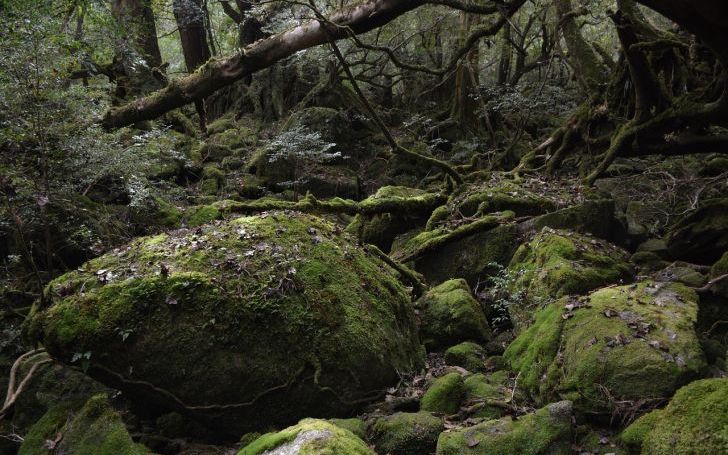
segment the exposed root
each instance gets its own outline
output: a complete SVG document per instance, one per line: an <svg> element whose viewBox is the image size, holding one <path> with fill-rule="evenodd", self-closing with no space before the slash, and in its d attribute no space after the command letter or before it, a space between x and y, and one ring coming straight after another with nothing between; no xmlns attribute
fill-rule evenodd
<svg viewBox="0 0 728 455"><path fill-rule="evenodd" d="M36 349L27 352L18 357L11 367L6 395L2 409L0 409L0 420L6 417L13 408L16 401L39 368L44 365L53 361L45 355L46 351L43 349ZM23 379L18 383L18 370L26 363L32 363L30 368Z"/></svg>

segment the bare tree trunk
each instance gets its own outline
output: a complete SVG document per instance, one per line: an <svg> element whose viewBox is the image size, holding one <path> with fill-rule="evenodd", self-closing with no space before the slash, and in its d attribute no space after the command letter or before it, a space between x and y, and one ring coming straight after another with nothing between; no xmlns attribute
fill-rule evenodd
<svg viewBox="0 0 728 455"><path fill-rule="evenodd" d="M203 8L202 0L173 0L173 10L179 32L184 57L187 69L191 73L211 58L211 54L207 39L205 27L205 12ZM194 101L195 106L199 119L200 128L204 133L206 130L206 116L204 100L200 98Z"/></svg>
<svg viewBox="0 0 728 455"><path fill-rule="evenodd" d="M573 10L571 0L554 0L562 31L568 50L568 55L567 59L574 69L578 81L586 91L592 93L605 83L607 71L601 63L600 59L591 46L583 37L575 19L577 12Z"/></svg>
<svg viewBox="0 0 728 455"><path fill-rule="evenodd" d="M497 82L498 85L505 85L508 81L510 76L512 52L511 37L511 23L506 23L503 28L501 40L500 53Z"/></svg>
<svg viewBox="0 0 728 455"><path fill-rule="evenodd" d="M157 40L157 33L154 15L151 7L150 0L112 0L112 13L119 25L127 40L135 47L135 51L142 55L147 63L151 67L161 67L162 59Z"/></svg>

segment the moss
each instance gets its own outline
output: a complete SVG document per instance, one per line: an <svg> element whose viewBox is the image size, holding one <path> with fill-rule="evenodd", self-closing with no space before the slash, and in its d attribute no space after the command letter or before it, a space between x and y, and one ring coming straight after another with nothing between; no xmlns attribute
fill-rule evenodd
<svg viewBox="0 0 728 455"><path fill-rule="evenodd" d="M464 382L461 375L453 372L445 375L435 380L421 399L421 409L425 411L440 413L448 415L456 413L459 410L461 402L464 396Z"/></svg>
<svg viewBox="0 0 728 455"><path fill-rule="evenodd" d="M30 338L43 343L54 358L70 364L77 353L90 353L89 374L108 379L96 366L124 375L133 368L134 379L152 383L194 406L252 402L251 406L227 407L228 413L212 412L216 430L236 435L310 415L335 416L351 413L353 404L398 381L399 373L420 368L423 352L417 338L414 313L408 294L394 270L323 219L292 212L268 213L137 240L51 282L45 291L49 305L35 305L25 327ZM160 394L155 410L165 412L166 394ZM125 391L138 392L133 382L124 384Z"/></svg>
<svg viewBox="0 0 728 455"><path fill-rule="evenodd" d="M222 213L216 206L210 205L191 207L186 211L187 227L196 227L210 222L222 218Z"/></svg>
<svg viewBox="0 0 728 455"><path fill-rule="evenodd" d="M429 349L437 349L456 342L468 340L481 341L487 341L491 335L485 315L478 302L473 297L465 280L455 279L443 283L429 291L418 301L418 305L421 309L421 321L420 334L423 344Z"/></svg>
<svg viewBox="0 0 728 455"><path fill-rule="evenodd" d="M711 268L710 275L710 279L715 279L728 273L728 249L717 262L715 262ZM728 280L724 280L712 286L712 289L714 293L728 299Z"/></svg>
<svg viewBox="0 0 728 455"><path fill-rule="evenodd" d="M541 403L560 397L573 400L578 411L591 414L608 413L614 410L615 401L627 401L670 396L678 387L696 376L706 365L694 328L697 316L697 295L690 289L678 283L653 283L648 281L629 286L605 288L594 292L584 299L562 298L536 313L536 322L510 345L504 354L515 370L522 375L519 384Z"/></svg>
<svg viewBox="0 0 728 455"><path fill-rule="evenodd" d="M699 454L725 453L728 448L728 378L697 380L679 390L665 409L655 411L640 418L624 431L622 438L625 442L636 448L641 447L641 453L645 455L657 455L683 453Z"/></svg>
<svg viewBox="0 0 728 455"><path fill-rule="evenodd" d="M444 425L440 418L434 416L428 412L421 411L417 413L405 413L401 412L375 419L368 431L370 439L378 452L394 455L420 455L434 452L439 434L444 430Z"/></svg>
<svg viewBox="0 0 728 455"><path fill-rule="evenodd" d="M661 258L657 253L649 251L639 251L630 256L630 261L641 268L644 271L655 271L666 267L671 263Z"/></svg>
<svg viewBox="0 0 728 455"><path fill-rule="evenodd" d="M491 374L484 374L480 373L469 376L464 380L465 394L465 401L466 405L475 407L475 412L470 416L475 418L494 419L501 418L504 414L504 407L493 404L496 402L505 403L510 400L511 390L507 387L508 377L506 371L499 371Z"/></svg>
<svg viewBox="0 0 728 455"><path fill-rule="evenodd" d="M469 371L474 372L483 371L485 368L485 360L487 355L483 347L474 342L464 342L447 349L444 354L446 364L454 366L459 366Z"/></svg>
<svg viewBox="0 0 728 455"><path fill-rule="evenodd" d="M358 437L362 439L366 439L366 423L362 420L358 418L350 418L346 419L329 419L328 421L333 424L339 427L350 431Z"/></svg>
<svg viewBox="0 0 728 455"><path fill-rule="evenodd" d="M364 443L351 432L326 421L314 419L304 419L296 425L275 433L269 433L262 436L238 452L238 455L259 455L290 443L299 449L294 453L298 455L375 455Z"/></svg>
<svg viewBox="0 0 728 455"><path fill-rule="evenodd" d="M508 210L515 212L517 216L538 215L555 210L556 206L551 200L522 188L511 182L503 182L495 187L480 187L476 185L468 188L464 193L453 198L452 204L465 216L473 216L477 214L485 214Z"/></svg>
<svg viewBox="0 0 728 455"><path fill-rule="evenodd" d="M540 304L565 295L576 294L584 294L589 291L608 284L618 282L631 281L633 272L627 261L628 256L626 252L608 243L573 232L545 228L529 242L520 246L508 267L508 273L515 278L510 287L513 292L521 292L525 294L524 303L508 307L512 322L518 329L527 325L535 308Z"/></svg>
<svg viewBox="0 0 728 455"><path fill-rule="evenodd" d="M576 428L577 436L577 442L574 448L579 450L579 453L587 453L593 455L628 455L629 452L623 443L607 429L593 429L586 426Z"/></svg>
<svg viewBox="0 0 728 455"><path fill-rule="evenodd" d="M508 417L497 420L492 420L466 428L449 430L439 436L436 455L464 455L468 454L479 455L561 454L566 455L571 454L571 407L569 402L558 402L514 420Z"/></svg>
<svg viewBox="0 0 728 455"><path fill-rule="evenodd" d="M57 443L55 451L59 453L72 453L78 455L143 455L151 453L144 447L133 442L120 417L109 405L106 395L101 394L93 397L76 413L71 413L68 409L56 408L48 412L31 430L20 449L19 455L48 454L47 440L54 441L59 432L63 437Z"/></svg>
<svg viewBox="0 0 728 455"><path fill-rule="evenodd" d="M400 210L393 210L389 213L380 213L369 216L361 214L357 215L347 228L348 232L359 236L361 242L374 244L384 251L389 251L393 241L396 236L424 223L427 215L438 202L438 198L433 198L434 194L417 189L399 186L383 186L376 193L360 203L361 207L365 209L369 206L379 203L384 200L390 201L393 205L408 200L420 200L424 202L430 197L432 204L423 204L416 210L408 210L404 207Z"/></svg>

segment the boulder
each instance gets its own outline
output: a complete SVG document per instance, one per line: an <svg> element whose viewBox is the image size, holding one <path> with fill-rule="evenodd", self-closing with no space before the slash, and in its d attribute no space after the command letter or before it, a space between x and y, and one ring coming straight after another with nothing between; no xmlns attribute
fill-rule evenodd
<svg viewBox="0 0 728 455"><path fill-rule="evenodd" d="M438 439L436 455L465 455L542 454L571 454L572 414L571 402L563 401L551 404L532 413L522 416L515 420L510 417L487 421L470 427L449 430L442 433Z"/></svg>
<svg viewBox="0 0 728 455"><path fill-rule="evenodd" d="M453 372L436 379L431 385L421 399L421 410L449 415L455 413L459 410L461 402L464 396L464 382L462 377L459 373Z"/></svg>
<svg viewBox="0 0 728 455"><path fill-rule="evenodd" d="M444 354L444 359L447 365L461 367L471 372L485 371L487 353L481 345L467 341L451 347L446 350Z"/></svg>
<svg viewBox="0 0 728 455"><path fill-rule="evenodd" d="M104 393L93 397L77 412L60 403L48 411L31 429L24 439L19 451L19 455L46 455L50 453L82 455L146 455L152 453L142 445L134 443L118 413L114 411Z"/></svg>
<svg viewBox="0 0 728 455"><path fill-rule="evenodd" d="M420 336L425 347L429 350L441 348L455 343L469 340L484 342L490 339L491 333L484 313L478 302L472 295L469 287L464 279L454 279L445 282L431 289L417 302L417 306L420 310L421 321L420 326Z"/></svg>
<svg viewBox="0 0 728 455"><path fill-rule="evenodd" d="M368 432L370 441L379 453L395 455L420 455L433 453L436 447L438 436L445 429L442 420L425 411L414 413L406 413L400 412L392 415L376 418L370 426Z"/></svg>
<svg viewBox="0 0 728 455"><path fill-rule="evenodd" d="M624 226L615 218L615 202L610 199L599 199L595 200L588 200L580 204L535 217L521 225L521 229L533 229L538 231L545 227L556 229L566 229L581 233L587 233L618 244L622 244L626 233Z"/></svg>
<svg viewBox="0 0 728 455"><path fill-rule="evenodd" d="M455 210L464 216L469 217L508 210L513 212L518 216L538 215L556 210L556 204L550 199L532 192L512 182L502 181L495 186L487 185L471 185L463 187L462 191L454 195L448 203L450 211ZM435 222L434 218L431 223Z"/></svg>
<svg viewBox="0 0 728 455"><path fill-rule="evenodd" d="M636 453L646 455L697 454L712 454L725 453L728 445L728 378L698 380L679 389L666 408L653 411L639 418L622 433L621 438Z"/></svg>
<svg viewBox="0 0 728 455"><path fill-rule="evenodd" d="M710 279L715 280L727 274L728 274L728 250L727 250L718 261L713 264L710 271ZM720 280L713 285L711 287L712 292L724 298L728 299L728 278Z"/></svg>
<svg viewBox="0 0 728 455"><path fill-rule="evenodd" d="M348 232L358 236L361 242L373 244L386 252L390 250L395 237L423 224L440 199L433 194L420 189L398 186L386 186L378 189L375 194L362 201L363 204L380 202L385 199L391 201L395 208L398 201L417 199L424 201L431 199L434 204L425 204L418 210L404 208L387 213L383 213L370 216L357 214L347 228Z"/></svg>
<svg viewBox="0 0 728 455"><path fill-rule="evenodd" d="M335 225L316 217L293 212L273 212L137 240L50 282L44 303L35 305L26 324L29 338L43 344L55 359L69 364L81 353L88 353L88 374L120 390L151 414L177 411L196 418L217 431L233 437L271 425L286 424L306 416L334 417L350 413L357 405L377 397L379 391L398 382L400 373L421 368L423 351L417 337L414 313L407 291L398 280L396 272L378 258L358 246Z"/></svg>
<svg viewBox="0 0 728 455"><path fill-rule="evenodd" d="M698 308L696 293L682 284L645 281L633 285L603 288L583 298L565 297L550 304L536 313L534 324L525 331L509 346L504 355L516 372L520 373L519 385L539 403L560 399L572 399L577 410L587 414L607 414L614 411L614 402L669 397L683 384L697 376L706 365L695 330Z"/></svg>
<svg viewBox="0 0 728 455"><path fill-rule="evenodd" d="M709 265L718 260L723 252L728 250L728 197L705 201L702 206L680 221L669 230L666 240L671 257L694 263Z"/></svg>
<svg viewBox="0 0 728 455"><path fill-rule="evenodd" d="M502 417L505 411L504 407L497 404L507 404L511 399L511 388L509 388L509 377L507 372L503 370L485 374L479 373L468 376L464 381L465 395L465 406L473 411L469 412L469 417L488 419L496 419Z"/></svg>
<svg viewBox="0 0 728 455"><path fill-rule="evenodd" d="M632 281L633 275L632 267L628 263L629 254L605 241L570 231L556 230L546 227L530 241L520 246L511 261L507 270L513 281L510 286L513 293L521 293L522 297L519 304L510 305L508 309L512 322L516 328L523 328L530 322L533 312L539 307L553 299L567 295L576 295L585 294L592 290L611 283Z"/></svg>
<svg viewBox="0 0 728 455"><path fill-rule="evenodd" d="M296 425L287 428L279 432L265 434L239 451L237 455L356 455L375 455L373 451L360 439L351 432L324 420L310 419L304 419Z"/></svg>

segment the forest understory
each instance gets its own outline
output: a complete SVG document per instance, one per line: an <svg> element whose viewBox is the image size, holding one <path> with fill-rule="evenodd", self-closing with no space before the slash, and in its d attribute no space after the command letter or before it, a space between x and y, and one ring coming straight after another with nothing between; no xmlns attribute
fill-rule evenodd
<svg viewBox="0 0 728 455"><path fill-rule="evenodd" d="M0 388L6 395L0 410L0 455L348 455L685 454L728 453L728 6L721 0L364 0L359 2L224 0L0 0Z"/></svg>

